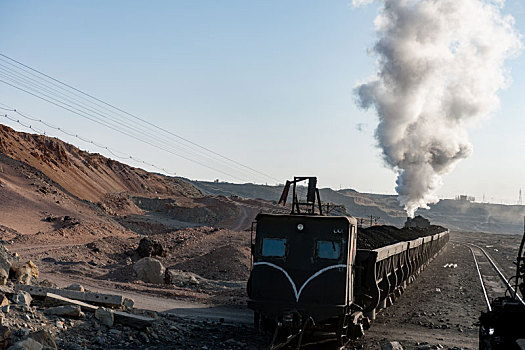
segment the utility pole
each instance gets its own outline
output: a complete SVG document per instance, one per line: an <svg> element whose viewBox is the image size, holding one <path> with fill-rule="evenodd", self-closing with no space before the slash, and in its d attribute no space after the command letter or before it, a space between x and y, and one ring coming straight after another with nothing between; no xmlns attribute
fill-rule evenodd
<svg viewBox="0 0 525 350"><path fill-rule="evenodd" d="M519 192L518 205L522 205L523 204L522 199L522 191L520 188Z"/></svg>
<svg viewBox="0 0 525 350"><path fill-rule="evenodd" d="M377 220L381 217L377 216L370 215L370 226L378 225L377 224Z"/></svg>

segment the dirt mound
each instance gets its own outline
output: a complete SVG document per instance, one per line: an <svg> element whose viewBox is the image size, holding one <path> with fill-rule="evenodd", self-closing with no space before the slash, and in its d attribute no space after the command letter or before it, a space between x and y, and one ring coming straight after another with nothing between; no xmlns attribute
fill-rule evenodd
<svg viewBox="0 0 525 350"><path fill-rule="evenodd" d="M377 225L366 228L358 228L357 243L357 249L374 249L404 241L413 240L422 237L439 233L446 230L444 227L431 225L431 226L424 228L398 228L393 226L381 225Z"/></svg>
<svg viewBox="0 0 525 350"><path fill-rule="evenodd" d="M250 268L250 253L248 248L244 247L239 247L228 244L213 250L206 254L188 260L183 263L176 264L170 268L186 271L191 271L203 277L214 280L223 280L232 281L247 280Z"/></svg>

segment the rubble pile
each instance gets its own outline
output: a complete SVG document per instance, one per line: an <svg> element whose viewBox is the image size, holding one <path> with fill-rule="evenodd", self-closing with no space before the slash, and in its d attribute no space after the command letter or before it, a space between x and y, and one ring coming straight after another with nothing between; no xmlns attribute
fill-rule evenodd
<svg viewBox="0 0 525 350"><path fill-rule="evenodd" d="M38 267L31 262L22 263L16 254L12 254L0 244L0 270L4 278L0 287L0 350L7 349L128 349L132 348L151 349L171 349L175 348L194 349L258 349L258 344L263 343L249 325L229 325L220 320L216 322L183 319L170 314L160 314L150 311L135 309L133 300L117 295L94 293L87 290L80 284L76 283L66 288L58 288L47 280L38 281Z"/></svg>

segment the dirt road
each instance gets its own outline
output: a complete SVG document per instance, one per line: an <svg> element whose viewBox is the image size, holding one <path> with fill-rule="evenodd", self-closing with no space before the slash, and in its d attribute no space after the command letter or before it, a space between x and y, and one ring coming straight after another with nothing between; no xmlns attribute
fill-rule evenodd
<svg viewBox="0 0 525 350"><path fill-rule="evenodd" d="M251 324L253 321L253 313L243 305L234 306L236 305L225 306L209 305L196 302L191 302L153 295L149 295L132 291L124 291L120 289L105 286L98 281L94 281L89 279L83 279L81 282L84 287L94 292L110 294L117 294L134 300L136 308L172 314L182 317L186 317L196 319L204 319L216 321L222 319L226 322L235 323ZM78 278L50 273L42 273L40 278L47 279L55 283L60 287L64 287L79 282Z"/></svg>

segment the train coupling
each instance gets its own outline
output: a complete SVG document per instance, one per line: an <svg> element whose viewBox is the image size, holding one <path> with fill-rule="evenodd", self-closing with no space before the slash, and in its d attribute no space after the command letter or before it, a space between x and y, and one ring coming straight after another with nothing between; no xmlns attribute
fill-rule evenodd
<svg viewBox="0 0 525 350"><path fill-rule="evenodd" d="M288 329L300 329L303 322L303 318L302 315L298 312L290 312L292 313L285 314L280 321L281 323L281 327Z"/></svg>

